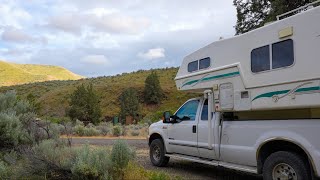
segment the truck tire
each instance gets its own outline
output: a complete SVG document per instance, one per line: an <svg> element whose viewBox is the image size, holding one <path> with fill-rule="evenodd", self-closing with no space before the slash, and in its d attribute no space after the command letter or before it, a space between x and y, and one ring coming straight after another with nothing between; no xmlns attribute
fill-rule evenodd
<svg viewBox="0 0 320 180"><path fill-rule="evenodd" d="M169 161L169 157L166 157L165 154L165 150L163 142L161 139L156 139L152 141L150 145L150 159L153 165L160 167L165 166L167 165Z"/></svg>
<svg viewBox="0 0 320 180"><path fill-rule="evenodd" d="M300 156L294 153L290 152L283 151L279 151L272 154L267 158L263 166L263 179L266 180L275 180L286 179L286 178L294 180L311 180L311 175L309 166L307 162Z"/></svg>

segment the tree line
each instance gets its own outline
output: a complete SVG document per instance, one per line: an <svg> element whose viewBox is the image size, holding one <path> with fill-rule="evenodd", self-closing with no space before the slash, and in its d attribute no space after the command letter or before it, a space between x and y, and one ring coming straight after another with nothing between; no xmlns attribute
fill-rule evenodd
<svg viewBox="0 0 320 180"><path fill-rule="evenodd" d="M71 94L69 104L69 109L67 109L67 115L73 120L77 119L81 121L90 123L97 124L101 121L101 114L100 99L98 95L94 89L92 84L86 85L82 84L77 87L75 91ZM137 120L140 113L140 101L137 90L131 87L129 87L122 92L119 98L120 110L119 114L120 120L124 120L128 116L129 116ZM154 105L160 104L164 96L164 94L160 84L159 78L156 72L152 72L145 80L145 85L143 93L143 102L149 105L153 104Z"/></svg>
<svg viewBox="0 0 320 180"><path fill-rule="evenodd" d="M244 0L234 0L233 3L236 8L237 14L237 22L235 27L236 35L245 33L254 29L261 27L269 22L275 21L277 16L303 6L316 0Z"/></svg>

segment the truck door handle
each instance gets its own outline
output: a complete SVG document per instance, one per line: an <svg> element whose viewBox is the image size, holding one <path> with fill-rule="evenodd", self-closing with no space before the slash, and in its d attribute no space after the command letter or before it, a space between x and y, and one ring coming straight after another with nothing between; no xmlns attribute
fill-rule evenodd
<svg viewBox="0 0 320 180"><path fill-rule="evenodd" d="M192 130L193 133L196 133L196 125L193 125Z"/></svg>

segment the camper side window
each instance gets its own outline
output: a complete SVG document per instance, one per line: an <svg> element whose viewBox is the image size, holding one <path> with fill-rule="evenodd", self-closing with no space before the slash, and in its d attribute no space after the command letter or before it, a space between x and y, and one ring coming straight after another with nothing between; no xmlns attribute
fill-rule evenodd
<svg viewBox="0 0 320 180"><path fill-rule="evenodd" d="M210 58L208 57L200 60L199 61L199 67L200 71L201 69L205 69L209 67L210 67Z"/></svg>
<svg viewBox="0 0 320 180"><path fill-rule="evenodd" d="M270 58L269 45L268 45L266 46L265 46L252 50L251 55L251 68L252 72L259 72L263 71L270 70Z"/></svg>
<svg viewBox="0 0 320 180"><path fill-rule="evenodd" d="M190 62L188 65L188 72L191 72L199 70L198 69L198 61L192 61L194 62Z"/></svg>
<svg viewBox="0 0 320 180"><path fill-rule="evenodd" d="M292 39L291 39L280 42L272 44L272 69L280 68L282 67L286 67L292 65L294 61L293 41Z"/></svg>

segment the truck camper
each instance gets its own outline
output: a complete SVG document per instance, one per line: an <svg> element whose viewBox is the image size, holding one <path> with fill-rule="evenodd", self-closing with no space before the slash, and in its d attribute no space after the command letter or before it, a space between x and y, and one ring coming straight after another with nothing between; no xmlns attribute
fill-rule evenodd
<svg viewBox="0 0 320 180"><path fill-rule="evenodd" d="M153 124L149 128L148 140L150 148L150 160L156 166L163 166L167 164L170 158L176 158L263 175L264 179L282 179L307 180L313 177L320 177L320 141L317 139L320 135L320 72L318 68L320 52L320 0L279 16L277 21L268 24L262 27L244 34L214 42L192 53L184 58L175 79L178 90L195 93L202 93L202 97L188 100L172 115L165 111L163 120Z"/></svg>

